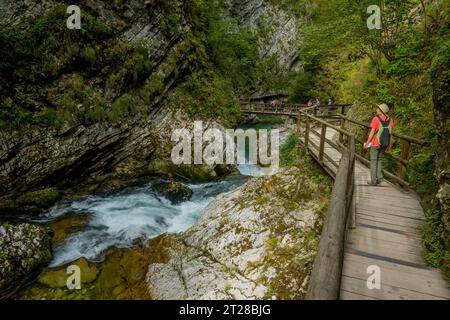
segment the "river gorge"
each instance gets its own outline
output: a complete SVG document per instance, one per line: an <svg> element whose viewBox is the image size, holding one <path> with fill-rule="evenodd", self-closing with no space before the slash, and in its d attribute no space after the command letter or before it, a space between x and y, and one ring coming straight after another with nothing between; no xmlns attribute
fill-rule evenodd
<svg viewBox="0 0 450 320"><path fill-rule="evenodd" d="M256 164L240 164L235 171L217 181L198 183L177 182L155 177L146 182L113 192L78 196L76 200L64 199L28 222L45 226L53 231L53 257L34 283L15 293L17 299L125 299L220 298L298 298L304 293L316 246L329 191L326 180L320 179L316 183L306 181L307 176L296 168L282 168L278 174L264 177L264 169ZM70 290L67 286L67 268L73 265L80 267L82 285L80 290ZM190 190L188 198L169 198L159 187L168 183ZM293 272L296 278L288 292L282 281L275 287L270 286L284 278L291 277ZM291 134L291 125L281 128L281 143L285 145ZM298 197L298 203L290 204L291 196ZM271 129L271 125L263 124L254 127ZM248 142L243 146L248 161ZM183 268L175 274L171 273L178 268Z"/></svg>

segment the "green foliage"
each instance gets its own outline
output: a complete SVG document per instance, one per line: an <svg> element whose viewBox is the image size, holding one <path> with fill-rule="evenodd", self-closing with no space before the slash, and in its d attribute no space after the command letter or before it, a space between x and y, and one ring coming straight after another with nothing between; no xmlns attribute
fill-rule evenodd
<svg viewBox="0 0 450 320"><path fill-rule="evenodd" d="M204 10L207 15L208 29L206 40L207 46L211 53L211 57L212 61L221 74L231 80L236 87L241 87L245 85L258 57L257 44L257 40L255 34L249 29L240 25L231 18L223 18L218 5L218 1L206 1Z"/></svg>
<svg viewBox="0 0 450 320"><path fill-rule="evenodd" d="M170 102L172 108L177 109L181 107L185 108L189 116L205 119L218 118L229 124L235 123L239 115L239 108L233 91L233 87L230 81L214 73L210 73L199 71L191 74L175 93Z"/></svg>
<svg viewBox="0 0 450 320"><path fill-rule="evenodd" d="M97 59L96 58L96 52L94 48L90 47L85 47L83 51L83 57L85 61L86 61L88 65L94 65Z"/></svg>
<svg viewBox="0 0 450 320"><path fill-rule="evenodd" d="M303 103L311 97L316 95L313 90L314 88L313 75L309 72L301 72L294 77L291 81L289 88L289 100L292 102Z"/></svg>
<svg viewBox="0 0 450 320"><path fill-rule="evenodd" d="M45 107L44 111L35 115L35 122L43 122L49 125L54 125L58 127L62 125L66 122L74 124L79 123L87 123L106 119L106 103L105 98L90 85L81 74L75 74L65 77L65 90L49 98L53 103L54 107Z"/></svg>
<svg viewBox="0 0 450 320"><path fill-rule="evenodd" d="M126 59L124 67L126 71L127 69L126 82L127 84L134 85L141 84L142 81L150 75L151 69L151 62L148 55L148 50L143 47L139 47Z"/></svg>
<svg viewBox="0 0 450 320"><path fill-rule="evenodd" d="M124 94L124 95L118 98L112 105L112 109L110 113L108 115L110 121L114 123L119 121L125 117L133 113L136 109L139 103L136 97L133 96L129 94Z"/></svg>
<svg viewBox="0 0 450 320"><path fill-rule="evenodd" d="M349 9L355 14L355 23L353 27L352 32L361 42L366 53L370 58L376 67L378 72L381 72L383 60L392 61L394 58L396 48L402 43L404 33L402 32L410 23L410 18L409 13L416 5L418 1L406 0L386 0L382 2L380 6L381 10L381 30L371 29L367 28L367 21L368 17L367 10L369 6L375 4L370 0L350 0L349 3Z"/></svg>
<svg viewBox="0 0 450 320"><path fill-rule="evenodd" d="M446 248L443 242L442 235L444 232L442 223L442 219L443 211L435 209L430 209L425 212L427 223L423 231L424 237L423 244L427 251L424 257L427 263L434 267L442 268L445 273L446 278L450 281L450 250ZM448 206L445 210L449 210Z"/></svg>
<svg viewBox="0 0 450 320"><path fill-rule="evenodd" d="M50 124L58 122L53 111L45 110L46 116L42 117L42 113L38 116L33 114L37 108L38 102L29 98L19 91L12 89L19 85L27 87L34 86L50 81L59 76L62 71L70 68L83 61L94 67L96 60L96 54L95 45L110 36L111 32L101 20L93 17L86 12L82 16L82 29L74 31L66 29L66 6L58 5L41 16L25 18L18 24L4 28L0 31L0 75L0 96L4 98L0 99L0 126L16 127L24 123L43 118ZM83 50L79 49L80 43L86 45Z"/></svg>
<svg viewBox="0 0 450 320"><path fill-rule="evenodd" d="M257 203L260 205L263 205L269 202L270 201L270 197L267 195L265 195L257 199Z"/></svg>

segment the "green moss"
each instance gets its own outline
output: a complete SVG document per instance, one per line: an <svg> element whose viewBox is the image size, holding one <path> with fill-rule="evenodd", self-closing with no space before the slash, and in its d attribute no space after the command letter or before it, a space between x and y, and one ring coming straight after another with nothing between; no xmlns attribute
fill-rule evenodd
<svg viewBox="0 0 450 320"><path fill-rule="evenodd" d="M14 211L16 207L16 205L15 201L9 198L8 198L5 197L0 199L0 213L9 213Z"/></svg>
<svg viewBox="0 0 450 320"><path fill-rule="evenodd" d="M48 188L40 190L28 192L16 199L16 204L20 206L34 206L40 208L47 208L54 204L60 198L60 194L58 190L54 188Z"/></svg>
<svg viewBox="0 0 450 320"><path fill-rule="evenodd" d="M83 53L82 54L83 58L89 66L90 65L94 65L97 59L97 57L96 50L93 48L91 47L87 47L83 49Z"/></svg>
<svg viewBox="0 0 450 320"><path fill-rule="evenodd" d="M285 167L290 167L296 165L298 162L298 156L297 152L298 142L297 136L295 133L291 133L288 138L286 142L281 146L280 153L280 164Z"/></svg>
<svg viewBox="0 0 450 320"><path fill-rule="evenodd" d="M257 199L257 203L260 205L262 205L266 204L270 201L270 197L267 195L265 195Z"/></svg>
<svg viewBox="0 0 450 320"><path fill-rule="evenodd" d="M154 161L150 170L152 173L168 176L175 178L180 179L187 181L200 182L204 182L213 181L217 179L217 175L215 171L210 167L206 165L175 165L166 161Z"/></svg>
<svg viewBox="0 0 450 320"><path fill-rule="evenodd" d="M115 101L112 105L112 109L110 113L108 115L109 120L114 123L117 122L131 114L135 108L137 108L138 103L139 103L137 98L129 94L124 94Z"/></svg>

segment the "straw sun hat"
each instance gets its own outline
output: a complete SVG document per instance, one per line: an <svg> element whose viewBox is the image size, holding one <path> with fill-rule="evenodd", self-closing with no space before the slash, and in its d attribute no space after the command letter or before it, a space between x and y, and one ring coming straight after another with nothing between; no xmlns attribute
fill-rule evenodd
<svg viewBox="0 0 450 320"><path fill-rule="evenodd" d="M390 109L389 109L388 105L383 103L384 104L377 105L377 106L384 114L388 114Z"/></svg>

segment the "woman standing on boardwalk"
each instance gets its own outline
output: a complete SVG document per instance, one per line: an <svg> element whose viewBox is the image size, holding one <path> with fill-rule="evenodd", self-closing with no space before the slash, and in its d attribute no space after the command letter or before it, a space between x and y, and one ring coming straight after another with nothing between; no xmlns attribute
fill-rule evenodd
<svg viewBox="0 0 450 320"><path fill-rule="evenodd" d="M368 181L368 185L376 186L380 184L383 178L382 173L382 154L386 151L390 152L392 147L392 142L391 135L394 124L392 119L388 116L389 108L386 104L381 104L377 106L376 115L372 120L371 125L371 130L367 142L363 145L366 149L370 148L370 163L371 181Z"/></svg>

